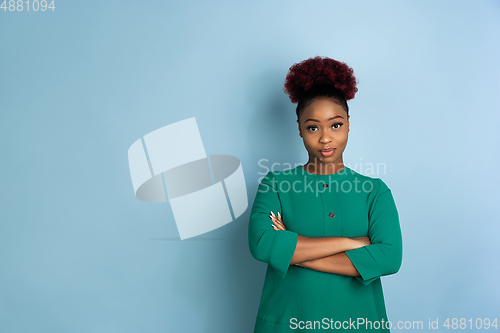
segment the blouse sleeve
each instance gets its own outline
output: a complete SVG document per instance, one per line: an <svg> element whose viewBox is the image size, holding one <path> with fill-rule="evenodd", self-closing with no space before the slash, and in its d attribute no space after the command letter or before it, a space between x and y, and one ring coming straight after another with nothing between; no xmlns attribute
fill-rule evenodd
<svg viewBox="0 0 500 333"><path fill-rule="evenodd" d="M253 257L262 262L267 263L283 278L285 277L296 248L298 237L297 233L287 230L274 230L270 216L271 211L276 214L281 211L281 204L275 178L272 172L268 172L259 185L255 199L251 210L248 229L248 239L250 251Z"/></svg>
<svg viewBox="0 0 500 333"><path fill-rule="evenodd" d="M382 276L393 274L399 271L402 263L402 236L400 226L398 212L391 191L381 179L378 179L380 185L378 193L369 212L369 225L368 236L371 242L370 245L350 250L345 252L360 274L361 275L355 277L365 286Z"/></svg>

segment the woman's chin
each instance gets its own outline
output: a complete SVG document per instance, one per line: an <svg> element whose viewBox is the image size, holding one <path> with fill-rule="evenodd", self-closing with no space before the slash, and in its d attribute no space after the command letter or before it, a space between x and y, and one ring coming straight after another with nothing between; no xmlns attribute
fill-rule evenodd
<svg viewBox="0 0 500 333"><path fill-rule="evenodd" d="M321 162L325 162L325 163L327 162L331 163L335 161L337 157L333 155L328 157L322 156L317 156L317 159L321 161Z"/></svg>

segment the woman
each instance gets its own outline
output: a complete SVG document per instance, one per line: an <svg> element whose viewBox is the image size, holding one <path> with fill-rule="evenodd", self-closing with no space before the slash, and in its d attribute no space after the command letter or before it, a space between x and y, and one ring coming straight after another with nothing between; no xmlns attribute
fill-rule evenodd
<svg viewBox="0 0 500 333"><path fill-rule="evenodd" d="M402 260L402 239L397 209L391 191L381 179L362 175L344 165L342 155L347 143L349 128L349 118L347 100L352 99L357 91L353 70L345 64L329 58L315 57L293 65L286 78L285 90L293 103L298 102L296 110L299 133L309 156L308 162L289 170L268 172L261 182L250 214L248 239L251 256L268 265L254 332L284 332L336 330L354 330L368 332L389 332L392 325L388 322L380 277L396 273L400 268Z"/></svg>

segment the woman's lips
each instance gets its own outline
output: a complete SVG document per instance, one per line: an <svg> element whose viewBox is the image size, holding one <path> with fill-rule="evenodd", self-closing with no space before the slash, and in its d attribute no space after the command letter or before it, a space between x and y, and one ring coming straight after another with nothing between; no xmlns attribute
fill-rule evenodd
<svg viewBox="0 0 500 333"><path fill-rule="evenodd" d="M332 155L333 155L333 154L335 150L335 148L329 148L331 149L321 150L319 151L321 152L323 156L328 157Z"/></svg>

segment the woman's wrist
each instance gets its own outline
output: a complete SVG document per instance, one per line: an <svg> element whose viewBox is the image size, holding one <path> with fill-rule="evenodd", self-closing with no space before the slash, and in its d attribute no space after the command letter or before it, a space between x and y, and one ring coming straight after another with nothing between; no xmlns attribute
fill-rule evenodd
<svg viewBox="0 0 500 333"><path fill-rule="evenodd" d="M354 239L346 237L342 237L343 239L343 245L344 251L341 252L343 252L351 250L357 247L357 243Z"/></svg>

